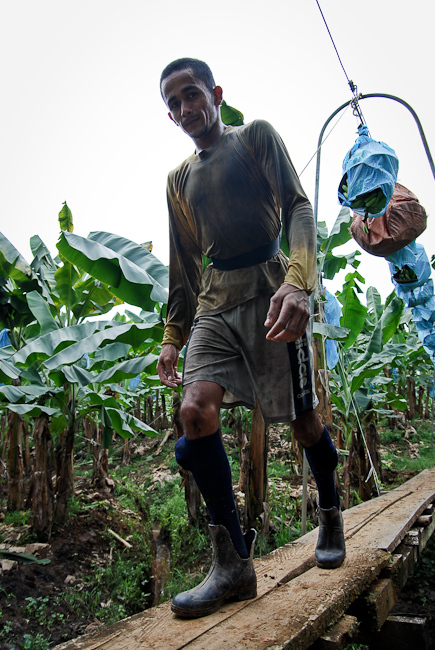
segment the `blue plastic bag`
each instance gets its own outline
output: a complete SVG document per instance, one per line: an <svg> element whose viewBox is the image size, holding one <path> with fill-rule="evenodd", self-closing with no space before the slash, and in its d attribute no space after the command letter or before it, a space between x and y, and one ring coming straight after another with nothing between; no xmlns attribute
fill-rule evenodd
<svg viewBox="0 0 435 650"><path fill-rule="evenodd" d="M136 377L130 379L129 384L129 389L133 390L138 387L141 381L141 377L139 373Z"/></svg>
<svg viewBox="0 0 435 650"><path fill-rule="evenodd" d="M2 329L0 333L0 347L5 347L10 345L10 343L8 335L8 329Z"/></svg>
<svg viewBox="0 0 435 650"><path fill-rule="evenodd" d="M390 256L384 259L388 262L393 283L397 291L400 286L401 292L406 294L415 289L424 285L430 278L432 269L424 247L416 242L412 243ZM405 271L411 279L405 282L402 278ZM416 275L416 279L412 279L412 273ZM403 299L408 303L407 297Z"/></svg>
<svg viewBox="0 0 435 650"><path fill-rule="evenodd" d="M413 321L418 331L429 330L433 328L435 320L435 298L433 295L425 304L416 306L412 310L413 317Z"/></svg>
<svg viewBox="0 0 435 650"><path fill-rule="evenodd" d="M379 217L384 214L393 194L397 179L399 163L394 150L384 143L373 140L368 134L368 126L359 126L358 137L354 145L347 153L343 161L343 176L339 186L338 193L339 202L344 206L350 207L355 212L363 217L367 216L365 207L358 208L352 205L358 198L379 188L385 196L385 204L379 211L371 212L367 205L367 212L370 217ZM346 196L343 190L343 185L347 186Z"/></svg>
<svg viewBox="0 0 435 650"><path fill-rule="evenodd" d="M418 334L419 338L423 345L426 351L432 356L435 349L435 330L431 330L429 333L426 329L425 331L419 331Z"/></svg>
<svg viewBox="0 0 435 650"><path fill-rule="evenodd" d="M434 288L433 281L434 280L430 279L421 286L409 291L402 290L402 286L396 283L396 291L397 295L405 301L408 307L412 308L420 305L424 305L434 294Z"/></svg>
<svg viewBox="0 0 435 650"><path fill-rule="evenodd" d="M339 326L341 317L341 305L336 297L325 289L324 290L324 295L326 299L324 303L325 322L332 325ZM339 360L337 345L337 340L326 339L326 353L328 370L335 367Z"/></svg>

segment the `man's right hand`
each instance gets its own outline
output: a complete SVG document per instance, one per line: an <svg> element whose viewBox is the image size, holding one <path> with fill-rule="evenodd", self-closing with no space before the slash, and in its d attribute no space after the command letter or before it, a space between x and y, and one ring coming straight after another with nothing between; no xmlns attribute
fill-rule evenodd
<svg viewBox="0 0 435 650"><path fill-rule="evenodd" d="M158 373L162 384L171 388L177 388L182 382L182 377L177 371L179 352L176 346L170 343L162 344L162 347L157 366Z"/></svg>

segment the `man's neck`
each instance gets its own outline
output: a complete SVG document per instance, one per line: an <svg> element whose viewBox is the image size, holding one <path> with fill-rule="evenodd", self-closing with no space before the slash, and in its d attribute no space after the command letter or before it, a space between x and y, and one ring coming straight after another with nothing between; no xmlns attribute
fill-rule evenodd
<svg viewBox="0 0 435 650"><path fill-rule="evenodd" d="M202 136L197 139L192 138L195 145L196 153L197 154L206 149L208 149L214 145L223 133L226 127L224 123L220 120L214 125L213 129L203 136Z"/></svg>

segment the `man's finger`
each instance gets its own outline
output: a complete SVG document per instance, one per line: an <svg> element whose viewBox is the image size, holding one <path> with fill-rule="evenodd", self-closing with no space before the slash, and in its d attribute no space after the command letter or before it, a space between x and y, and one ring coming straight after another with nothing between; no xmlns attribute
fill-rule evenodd
<svg viewBox="0 0 435 650"><path fill-rule="evenodd" d="M283 301L276 299L274 295L270 301L269 309L264 324L267 327L269 327L275 323L280 313L281 306Z"/></svg>

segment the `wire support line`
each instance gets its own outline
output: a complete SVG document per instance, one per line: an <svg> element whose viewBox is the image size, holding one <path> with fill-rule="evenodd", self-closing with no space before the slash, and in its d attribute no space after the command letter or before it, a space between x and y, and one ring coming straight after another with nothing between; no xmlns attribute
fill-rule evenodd
<svg viewBox="0 0 435 650"><path fill-rule="evenodd" d="M327 22L321 8L318 0L315 1L318 7L326 28L330 37L332 43L336 53L341 66L345 75L350 88L353 93L354 93L356 89L354 83L349 78L343 64L339 54L333 38L328 26Z"/></svg>
<svg viewBox="0 0 435 650"><path fill-rule="evenodd" d="M354 83L349 77L345 69L328 25L325 17L321 8L318 0L315 0L330 38L338 59L347 81L350 89L353 95L353 99L351 102L353 110L353 114L360 119L361 124L365 125L366 123L358 101L358 92L357 87Z"/></svg>
<svg viewBox="0 0 435 650"><path fill-rule="evenodd" d="M319 145L300 173L297 175L300 177L310 164L317 155L320 149L326 141L336 127L340 121L344 116L349 108L352 104L352 102L351 102L347 105L346 109L337 120L330 130Z"/></svg>

